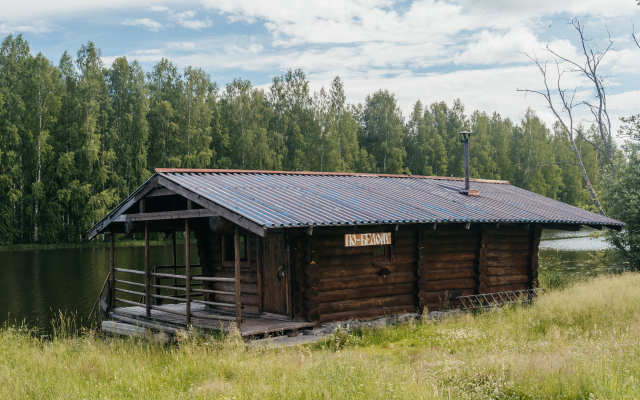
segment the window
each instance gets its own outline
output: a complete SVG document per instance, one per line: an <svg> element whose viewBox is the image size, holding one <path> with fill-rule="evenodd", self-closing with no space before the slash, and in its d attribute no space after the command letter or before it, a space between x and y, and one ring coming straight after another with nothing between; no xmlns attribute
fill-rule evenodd
<svg viewBox="0 0 640 400"><path fill-rule="evenodd" d="M235 262L235 249L234 242L235 244L234 236L229 235L224 237L225 247L225 261L230 262ZM239 243L240 247L239 249L240 257L240 261L247 261L247 235L239 235Z"/></svg>
<svg viewBox="0 0 640 400"><path fill-rule="evenodd" d="M392 245L375 245L374 247L373 245L374 259L377 260L385 260L390 261L391 259L390 254L391 256L391 251L390 246Z"/></svg>

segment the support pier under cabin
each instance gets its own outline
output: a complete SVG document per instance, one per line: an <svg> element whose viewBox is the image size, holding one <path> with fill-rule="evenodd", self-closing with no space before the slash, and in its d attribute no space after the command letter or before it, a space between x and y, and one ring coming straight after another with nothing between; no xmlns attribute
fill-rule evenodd
<svg viewBox="0 0 640 400"><path fill-rule="evenodd" d="M399 175L225 170L157 169L155 174L88 232L89 238L106 233L111 241L111 269L99 301L100 319L108 318L172 333L191 325L205 330L227 330L234 326L246 337L268 333L294 331L330 322L461 307L461 296L537 289L539 241L543 228L575 230L585 227L622 229L623 223L511 186L508 182L470 179L472 194L464 189L464 179ZM145 233L145 264L130 270L115 266L114 233ZM171 265L149 265L149 232L162 232L173 237L173 261ZM176 255L176 232L185 233L185 265L178 265ZM199 262L194 263L189 256L192 246L196 244Z"/></svg>

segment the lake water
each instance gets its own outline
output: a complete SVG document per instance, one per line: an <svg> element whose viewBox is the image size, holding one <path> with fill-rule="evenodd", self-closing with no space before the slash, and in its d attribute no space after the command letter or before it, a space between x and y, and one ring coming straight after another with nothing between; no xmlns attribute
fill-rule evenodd
<svg viewBox="0 0 640 400"><path fill-rule="evenodd" d="M81 249L37 250L19 251L0 251L0 324L6 322L24 322L46 330L50 328L52 316L61 310L70 313L77 313L77 321L86 320L109 271L109 248L87 248ZM578 232L544 230L540 248L540 268L578 273L584 273L595 270L605 269L594 260L593 252L606 249L607 245L603 240L588 237L594 230L584 229ZM142 270L144 263L144 247L117 247L116 252L116 267L121 268ZM172 255L171 246L152 246L150 250L150 265L167 265L172 263ZM178 264L184 264L184 245L179 245L178 250ZM193 264L198 263L196 245L192 244L191 259Z"/></svg>

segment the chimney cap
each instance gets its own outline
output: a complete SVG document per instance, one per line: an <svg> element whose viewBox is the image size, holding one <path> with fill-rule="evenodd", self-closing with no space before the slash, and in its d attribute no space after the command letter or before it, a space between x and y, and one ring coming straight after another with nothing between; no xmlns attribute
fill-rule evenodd
<svg viewBox="0 0 640 400"><path fill-rule="evenodd" d="M473 133L471 132L465 131L459 132L460 135L462 135L462 137L461 141L464 142L468 140L469 138Z"/></svg>

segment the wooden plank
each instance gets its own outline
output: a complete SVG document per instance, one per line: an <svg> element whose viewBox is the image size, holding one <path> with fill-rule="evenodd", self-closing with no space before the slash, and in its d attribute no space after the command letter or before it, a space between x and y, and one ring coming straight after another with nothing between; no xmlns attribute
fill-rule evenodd
<svg viewBox="0 0 640 400"><path fill-rule="evenodd" d="M241 282L240 261L240 250L239 233L239 229L236 225L234 235L234 245L235 275L235 303L236 321L240 329L241 317L241 303L242 299L241 286L242 280Z"/></svg>
<svg viewBox="0 0 640 400"><path fill-rule="evenodd" d="M530 255L529 251L493 251L489 250L487 253L487 258L514 259L525 259Z"/></svg>
<svg viewBox="0 0 640 400"><path fill-rule="evenodd" d="M472 268L456 268L454 269L441 269L429 270L423 269L419 270L420 277L424 278L430 281L439 280L444 280L464 278L472 278L477 275L476 271Z"/></svg>
<svg viewBox="0 0 640 400"><path fill-rule="evenodd" d="M317 256L321 259L325 257L345 256L350 255L356 255L373 254L373 249L371 246L349 247L324 247L322 248L318 247L316 251Z"/></svg>
<svg viewBox="0 0 640 400"><path fill-rule="evenodd" d="M529 243L529 237L521 235L506 236L504 235L488 235L488 242L491 243Z"/></svg>
<svg viewBox="0 0 640 400"><path fill-rule="evenodd" d="M112 309L115 308L115 268L115 254L114 235L112 231L109 236L110 236L110 277L111 281L110 290L111 290L110 297L110 306Z"/></svg>
<svg viewBox="0 0 640 400"><path fill-rule="evenodd" d="M475 264L473 260L469 261L453 261L431 262L425 262L419 261L419 267L418 274L425 270L440 269L465 268L474 268Z"/></svg>
<svg viewBox="0 0 640 400"><path fill-rule="evenodd" d="M235 321L235 317L230 317L219 315L211 315L202 313L198 313L192 312L190 315L193 317L198 318L211 319L216 320L220 320ZM163 306L156 306L152 305L151 308L154 310L156 310L183 316L187 316L186 312L170 309Z"/></svg>
<svg viewBox="0 0 640 400"><path fill-rule="evenodd" d="M133 337L137 337L141 338L145 336L146 329L141 327L136 326L129 324L121 323L113 321L103 321L100 327L102 331L116 335L128 336Z"/></svg>
<svg viewBox="0 0 640 400"><path fill-rule="evenodd" d="M156 220L166 220L190 218L194 218L214 216L214 212L207 209L198 209L194 210L183 210L162 212L158 212L139 214L127 214L125 217L125 222L151 221Z"/></svg>
<svg viewBox="0 0 640 400"><path fill-rule="evenodd" d="M418 284L421 291L439 291L461 289L471 289L476 287L476 281L472 278L464 278L460 279L447 280L435 281L430 281L423 279L420 280Z"/></svg>
<svg viewBox="0 0 640 400"><path fill-rule="evenodd" d="M159 181L159 176L153 176L132 194L118 207L89 230L87 234L88 240L92 240L97 234L102 232L107 227L116 219L141 199L149 192L155 188Z"/></svg>
<svg viewBox="0 0 640 400"><path fill-rule="evenodd" d="M319 318L320 323L353 319L363 319L394 315L415 312L417 311L415 304L402 305L391 307L377 308L366 310L351 311L329 314L321 314Z"/></svg>
<svg viewBox="0 0 640 400"><path fill-rule="evenodd" d="M150 307L151 303L151 297L149 296L151 292L150 283L150 275L149 252L149 234L148 223L149 222L145 221L145 240L144 257L145 279L145 296L146 316L149 317L151 309ZM144 198L141 201L141 212L144 212Z"/></svg>
<svg viewBox="0 0 640 400"><path fill-rule="evenodd" d="M524 258L520 259L500 259L494 258L492 259L487 259L487 268L494 267L511 267L528 266L528 260Z"/></svg>
<svg viewBox="0 0 640 400"><path fill-rule="evenodd" d="M460 226L455 229L444 229L442 225L438 225L436 230L426 229L421 230L419 233L425 237L435 237L442 236L440 237L449 236L459 236L463 237L476 236L480 234L477 228L473 228L468 230L464 228L464 224L460 224ZM468 238L464 240L469 240Z"/></svg>
<svg viewBox="0 0 640 400"><path fill-rule="evenodd" d="M502 242L498 243L489 241L486 245L487 250L492 251L514 251L518 252L523 251L529 252L530 244L526 242Z"/></svg>
<svg viewBox="0 0 640 400"><path fill-rule="evenodd" d="M372 251L371 253L364 255L335 256L323 257L315 262L320 268L339 267L344 267L356 265L365 265L367 264L372 265L374 259Z"/></svg>
<svg viewBox="0 0 640 400"><path fill-rule="evenodd" d="M359 299L382 296L386 296L402 294L412 294L416 289L414 283L410 283L406 284L390 285L353 289L339 290L334 291L322 292L317 294L317 302L322 303L344 300Z"/></svg>
<svg viewBox="0 0 640 400"><path fill-rule="evenodd" d="M145 272L143 271L126 269L118 268L113 269L117 272L120 272L133 274L140 275L145 275Z"/></svg>
<svg viewBox="0 0 640 400"><path fill-rule="evenodd" d="M348 289L352 289L371 286L379 286L413 282L417 280L417 279L413 272L407 272L405 273L397 273L385 276L373 275L369 275L350 277L329 278L321 280L317 287L318 291L330 291Z"/></svg>
<svg viewBox="0 0 640 400"><path fill-rule="evenodd" d="M430 292L424 291L419 292L418 296L422 303L424 300L424 303L438 303L442 301L449 300L449 301L457 299L457 297L461 296L472 295L476 293L475 289L471 288L469 289L462 289Z"/></svg>
<svg viewBox="0 0 640 400"><path fill-rule="evenodd" d="M186 318L186 323L190 325L191 319L191 276L190 253L190 232L189 219L185 219L185 271L186 293L186 312L185 310ZM187 199L187 208L191 210L191 201Z"/></svg>
<svg viewBox="0 0 640 400"><path fill-rule="evenodd" d="M156 188L150 191L145 197L152 197L165 196L176 195L178 194L166 188L160 187L162 188Z"/></svg>
<svg viewBox="0 0 640 400"><path fill-rule="evenodd" d="M510 285L515 284L524 283L528 282L530 278L528 274L524 274L522 275L507 275L491 276L487 276L485 282L487 287L498 286Z"/></svg>
<svg viewBox="0 0 640 400"><path fill-rule="evenodd" d="M351 311L372 309L384 307L398 306L415 303L415 296L412 294L403 294L399 295L353 300L348 300L319 304L318 309L321 314L328 314Z"/></svg>
<svg viewBox="0 0 640 400"><path fill-rule="evenodd" d="M175 229L172 233L172 254L173 274L177 276L177 257L176 236L176 232ZM177 282L177 278L173 278L173 285L174 287L178 285ZM177 290L174 290L174 296L178 296Z"/></svg>
<svg viewBox="0 0 640 400"><path fill-rule="evenodd" d="M158 182L159 184L172 190L195 203L200 205L205 208L215 212L218 215L262 237L266 236L266 228L258 223L250 220L223 207L209 200L178 185L163 176L158 176Z"/></svg>
<svg viewBox="0 0 640 400"><path fill-rule="evenodd" d="M429 253L454 252L472 252L476 251L479 247L477 243L461 243L457 242L455 243L451 243L431 244L425 243L424 246L419 249L420 255L425 255Z"/></svg>
<svg viewBox="0 0 640 400"><path fill-rule="evenodd" d="M256 235L256 260L257 265L256 274L257 283L256 288L257 286L258 304L258 312L261 313L263 312L263 288L262 277L263 269L261 260L262 254L262 245L260 236Z"/></svg>
<svg viewBox="0 0 640 400"><path fill-rule="evenodd" d="M475 252L451 252L449 253L428 253L423 256L420 260L421 263L431 262L452 261L469 261L474 260L477 256Z"/></svg>
<svg viewBox="0 0 640 400"><path fill-rule="evenodd" d="M121 302L125 304L128 304L138 306L142 306L143 304L136 302L124 299L118 298L116 298L117 303L118 302Z"/></svg>
<svg viewBox="0 0 640 400"><path fill-rule="evenodd" d="M490 227L485 227L485 231L491 235L502 236L513 236L517 235L524 236L529 236L529 230L522 228L516 227L502 226L498 227L500 228Z"/></svg>
<svg viewBox="0 0 640 400"><path fill-rule="evenodd" d="M212 287L216 290L223 291L231 292L235 293L235 284L232 282L214 282ZM241 283L241 292L244 294L250 294L259 295L259 284L253 284Z"/></svg>
<svg viewBox="0 0 640 400"><path fill-rule="evenodd" d="M127 293L139 296L145 296L145 293L136 291L128 290L129 289L116 288L115 290L120 292Z"/></svg>
<svg viewBox="0 0 640 400"><path fill-rule="evenodd" d="M338 267L326 268L317 268L317 277L321 279L326 278L344 277L351 276L364 275L379 274L382 268L387 268L391 273L398 272L409 272L413 271L415 267L414 264L390 264L385 267L377 266L369 264L371 265L359 266L351 266L343 268Z"/></svg>
<svg viewBox="0 0 640 400"><path fill-rule="evenodd" d="M229 304L231 304L227 306L235 308L235 304L236 302L235 297L236 297L235 293L230 295L216 294L213 296L215 301L222 302ZM247 305L254 306L258 306L258 296L249 294L242 294L241 298L241 302L242 306Z"/></svg>
<svg viewBox="0 0 640 400"><path fill-rule="evenodd" d="M477 238L472 238L468 236L460 236L462 237L454 236L427 236L421 239L420 244L421 247L427 247L425 246L434 247L439 245L452 244L474 244L478 243L480 236L478 232Z"/></svg>
<svg viewBox="0 0 640 400"><path fill-rule="evenodd" d="M145 321L140 320L136 318L129 318L119 314L112 314L112 318L120 321L134 325L138 325L146 328L171 334L176 334L179 330L162 324Z"/></svg>
<svg viewBox="0 0 640 400"><path fill-rule="evenodd" d="M486 270L485 275L489 276L510 275L520 275L527 274L529 268L525 265L514 267L488 267Z"/></svg>

